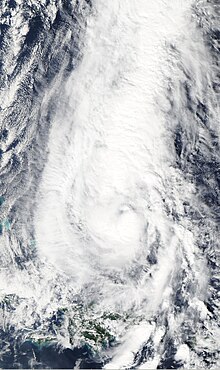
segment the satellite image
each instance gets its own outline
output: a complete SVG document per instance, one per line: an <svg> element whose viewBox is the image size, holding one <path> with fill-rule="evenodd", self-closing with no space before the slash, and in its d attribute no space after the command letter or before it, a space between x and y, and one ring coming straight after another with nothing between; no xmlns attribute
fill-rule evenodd
<svg viewBox="0 0 220 370"><path fill-rule="evenodd" d="M0 369L220 369L220 231L220 0L0 0Z"/></svg>

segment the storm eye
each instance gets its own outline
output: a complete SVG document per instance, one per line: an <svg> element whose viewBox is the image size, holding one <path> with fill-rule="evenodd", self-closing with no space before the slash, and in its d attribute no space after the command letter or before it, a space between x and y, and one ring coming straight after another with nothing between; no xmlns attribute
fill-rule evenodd
<svg viewBox="0 0 220 370"><path fill-rule="evenodd" d="M87 225L90 236L92 237L99 247L102 255L100 257L104 265L108 264L113 267L115 263L122 266L132 261L140 247L140 240L144 231L144 221L142 216L138 214L128 205L119 205L113 202L113 203L102 207L97 205L92 207L87 213Z"/></svg>

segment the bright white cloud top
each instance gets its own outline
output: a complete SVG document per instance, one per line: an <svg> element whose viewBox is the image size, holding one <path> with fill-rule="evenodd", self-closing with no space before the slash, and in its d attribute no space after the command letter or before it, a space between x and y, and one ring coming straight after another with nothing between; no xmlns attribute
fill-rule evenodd
<svg viewBox="0 0 220 370"><path fill-rule="evenodd" d="M73 348L87 343L98 352L105 369L138 368L142 369L173 366L202 367L207 365L201 351L216 352L217 327L207 303L211 272L202 244L215 228L215 218L210 207L200 196L204 191L195 177L198 158L193 156L198 147L208 156L207 147L211 148L214 131L217 136L215 93L211 81L214 77L210 55L198 24L206 15L200 18L199 3L192 0L110 0L95 0L91 11L86 13L86 26L78 41L82 56L67 78L63 78L63 67L43 98L40 110L41 117L46 117L50 99L55 99L46 150L47 155L36 192L33 220L34 239L32 243L37 259L24 271L15 270L10 281L3 270L2 275L3 291L8 294L17 294L28 300L27 317L17 308L16 314L23 326L33 327L37 314L45 319L34 339L43 336L47 320L58 310L62 311L62 324L54 324L54 338L65 348ZM204 123L208 109L210 114L209 126ZM8 245L14 241L6 237ZM11 100L15 93L12 86ZM208 334L209 342L204 342Z"/></svg>

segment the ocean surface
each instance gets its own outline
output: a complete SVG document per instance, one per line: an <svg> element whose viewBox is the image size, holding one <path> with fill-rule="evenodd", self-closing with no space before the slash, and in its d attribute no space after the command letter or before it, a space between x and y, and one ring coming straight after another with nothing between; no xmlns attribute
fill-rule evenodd
<svg viewBox="0 0 220 370"><path fill-rule="evenodd" d="M220 217L220 58L220 2L215 0L2 0L0 4L0 369L215 369L220 367L220 334L219 323L220 287L219 233Z"/></svg>

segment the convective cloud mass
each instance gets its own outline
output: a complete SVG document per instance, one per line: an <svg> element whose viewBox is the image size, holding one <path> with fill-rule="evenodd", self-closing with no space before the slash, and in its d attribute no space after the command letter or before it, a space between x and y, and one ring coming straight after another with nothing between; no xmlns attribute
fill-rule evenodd
<svg viewBox="0 0 220 370"><path fill-rule="evenodd" d="M0 368L17 369L67 368L72 369L96 368L109 369L216 369L219 365L219 233L220 207L219 76L220 4L214 0L26 0L2 0L0 6L0 336Z"/></svg>

